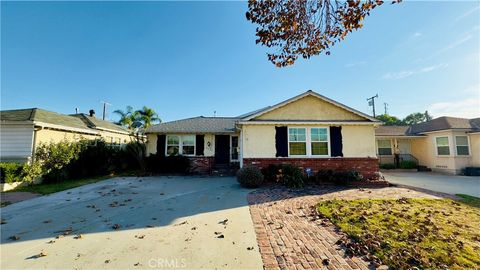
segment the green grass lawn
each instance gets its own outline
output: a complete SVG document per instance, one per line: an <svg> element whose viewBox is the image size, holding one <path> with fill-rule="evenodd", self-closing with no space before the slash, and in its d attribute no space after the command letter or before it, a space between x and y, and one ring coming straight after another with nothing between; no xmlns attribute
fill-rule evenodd
<svg viewBox="0 0 480 270"><path fill-rule="evenodd" d="M377 257L385 264L394 269L410 269L414 267L421 269L480 269L480 209L466 204L447 199L411 199L389 200L374 200L363 199L351 201L337 200L319 202L317 208L320 214L329 219L352 239L368 247L368 251ZM475 201L474 197L468 199L468 203ZM475 206L480 198L476 198Z"/></svg>
<svg viewBox="0 0 480 270"><path fill-rule="evenodd" d="M456 196L462 198L462 202L469 205L479 208L480 208L480 198L464 194L456 194Z"/></svg>
<svg viewBox="0 0 480 270"><path fill-rule="evenodd" d="M55 183L44 183L26 186L17 187L13 190L7 192L27 192L38 193L44 195L53 193L77 187L89 184L114 177L123 176L133 176L133 173L125 173L127 174L101 176L88 178L83 179L69 180L63 182Z"/></svg>

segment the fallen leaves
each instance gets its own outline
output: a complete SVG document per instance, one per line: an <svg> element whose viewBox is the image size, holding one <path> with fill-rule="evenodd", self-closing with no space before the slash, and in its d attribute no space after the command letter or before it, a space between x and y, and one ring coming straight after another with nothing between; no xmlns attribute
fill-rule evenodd
<svg viewBox="0 0 480 270"><path fill-rule="evenodd" d="M121 228L121 225L117 224L114 224L112 227L112 229L117 230Z"/></svg>
<svg viewBox="0 0 480 270"><path fill-rule="evenodd" d="M13 235L11 236L7 239L14 241L16 241L20 239L21 238L17 235Z"/></svg>

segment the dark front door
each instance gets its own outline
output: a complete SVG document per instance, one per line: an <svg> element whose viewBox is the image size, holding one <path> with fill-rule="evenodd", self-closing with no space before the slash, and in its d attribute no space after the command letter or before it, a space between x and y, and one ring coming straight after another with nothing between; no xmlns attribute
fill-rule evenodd
<svg viewBox="0 0 480 270"><path fill-rule="evenodd" d="M216 135L215 138L215 163L218 164L228 164L229 162L230 146L230 136L228 135Z"/></svg>

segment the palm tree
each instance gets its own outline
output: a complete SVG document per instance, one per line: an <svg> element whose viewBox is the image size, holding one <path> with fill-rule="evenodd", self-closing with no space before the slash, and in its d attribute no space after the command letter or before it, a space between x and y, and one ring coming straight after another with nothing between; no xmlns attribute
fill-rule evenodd
<svg viewBox="0 0 480 270"><path fill-rule="evenodd" d="M136 113L138 113L139 117L143 124L143 128L149 128L152 124L161 122L161 120L156 112L151 108L144 106L141 110L137 110Z"/></svg>
<svg viewBox="0 0 480 270"><path fill-rule="evenodd" d="M118 122L116 122L116 124L124 126L128 128L128 129L132 129L132 126L135 121L139 119L139 115L138 111L133 111L133 107L131 106L127 106L125 111L119 109L112 112L120 116L120 118Z"/></svg>

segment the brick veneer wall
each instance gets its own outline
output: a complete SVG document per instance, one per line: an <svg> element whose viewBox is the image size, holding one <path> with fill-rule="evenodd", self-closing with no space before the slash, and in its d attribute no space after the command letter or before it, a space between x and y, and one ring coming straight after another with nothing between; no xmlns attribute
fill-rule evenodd
<svg viewBox="0 0 480 270"><path fill-rule="evenodd" d="M290 164L304 168L311 168L315 172L321 169L342 170L342 171L355 170L361 173L366 179L375 178L376 172L380 171L379 170L378 158L244 158L243 161L244 166L253 165L262 168L266 167L271 164L279 165L282 164Z"/></svg>
<svg viewBox="0 0 480 270"><path fill-rule="evenodd" d="M205 174L210 174L215 163L214 161L214 157L208 157L199 156L195 157L191 157L189 158L191 162L191 171L196 173Z"/></svg>

